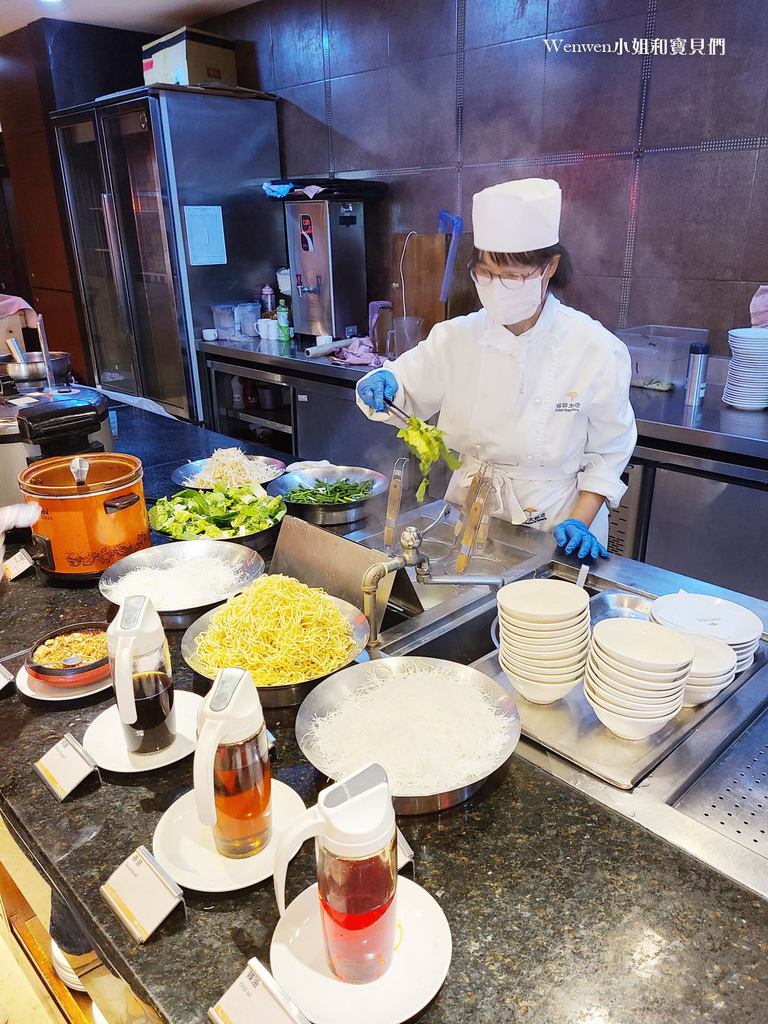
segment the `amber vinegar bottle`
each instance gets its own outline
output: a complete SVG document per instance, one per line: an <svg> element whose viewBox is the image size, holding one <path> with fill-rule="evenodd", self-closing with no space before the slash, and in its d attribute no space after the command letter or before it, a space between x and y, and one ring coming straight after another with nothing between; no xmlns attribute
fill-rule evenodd
<svg viewBox="0 0 768 1024"><path fill-rule="evenodd" d="M198 817L202 824L211 826L217 850L224 856L238 858L251 856L261 851L270 841L272 825L271 808L271 781L266 727L256 686L249 671L227 667L220 671L198 714L198 740L194 760L194 784Z"/></svg>

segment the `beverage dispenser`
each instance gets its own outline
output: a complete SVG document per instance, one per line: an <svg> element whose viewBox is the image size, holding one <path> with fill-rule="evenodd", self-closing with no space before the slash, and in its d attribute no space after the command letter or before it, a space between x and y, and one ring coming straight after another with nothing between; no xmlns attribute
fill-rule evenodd
<svg viewBox="0 0 768 1024"><path fill-rule="evenodd" d="M285 212L291 282L292 315L295 330L300 334L338 338L367 333L368 288L375 289L379 283L366 277L366 259L382 263L379 211L372 208L387 193L387 186L381 183L339 179L328 179L315 183L322 188L310 199L298 186L285 197Z"/></svg>

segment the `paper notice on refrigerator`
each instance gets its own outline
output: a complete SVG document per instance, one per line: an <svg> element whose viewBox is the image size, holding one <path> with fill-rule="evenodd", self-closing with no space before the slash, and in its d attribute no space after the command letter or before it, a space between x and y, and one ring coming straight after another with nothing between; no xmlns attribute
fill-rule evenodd
<svg viewBox="0 0 768 1024"><path fill-rule="evenodd" d="M185 206L184 211L186 228L189 264L193 266L212 265L222 265L227 263L226 247L221 206Z"/></svg>

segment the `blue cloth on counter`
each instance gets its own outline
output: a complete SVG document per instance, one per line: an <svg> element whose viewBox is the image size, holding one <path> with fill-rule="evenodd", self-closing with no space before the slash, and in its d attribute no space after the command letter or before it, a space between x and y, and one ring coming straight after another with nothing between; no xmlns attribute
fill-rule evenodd
<svg viewBox="0 0 768 1024"><path fill-rule="evenodd" d="M284 198L294 187L293 183L281 184L269 182L265 182L261 185L267 196L278 198Z"/></svg>

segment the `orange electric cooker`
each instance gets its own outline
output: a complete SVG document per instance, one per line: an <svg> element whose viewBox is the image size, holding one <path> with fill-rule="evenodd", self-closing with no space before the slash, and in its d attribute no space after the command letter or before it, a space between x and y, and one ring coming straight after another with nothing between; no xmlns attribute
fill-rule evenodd
<svg viewBox="0 0 768 1024"><path fill-rule="evenodd" d="M51 458L34 463L19 474L18 483L26 502L37 501L43 510L33 529L36 565L49 577L70 580L98 579L105 569L126 555L150 546L150 534L142 482L143 471L140 460L128 454L103 452Z"/></svg>

